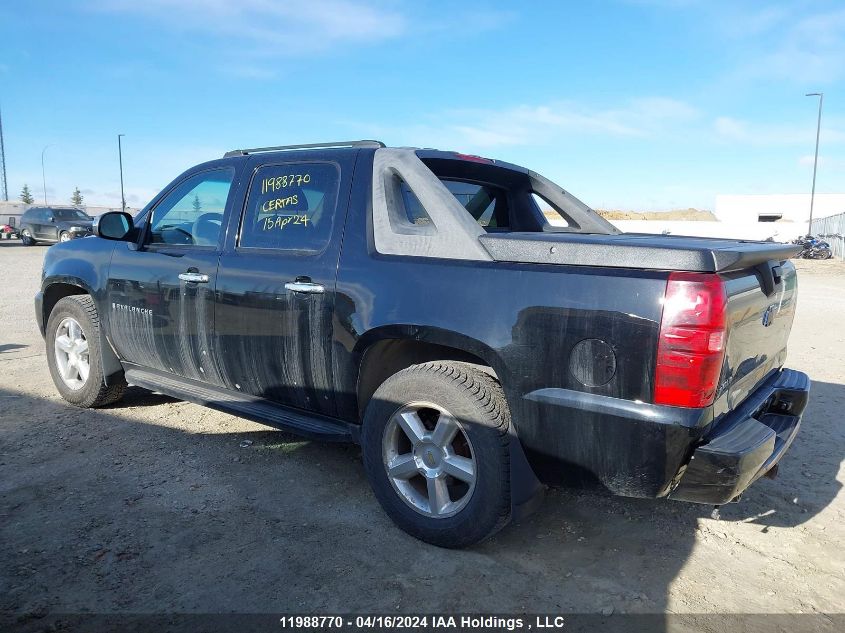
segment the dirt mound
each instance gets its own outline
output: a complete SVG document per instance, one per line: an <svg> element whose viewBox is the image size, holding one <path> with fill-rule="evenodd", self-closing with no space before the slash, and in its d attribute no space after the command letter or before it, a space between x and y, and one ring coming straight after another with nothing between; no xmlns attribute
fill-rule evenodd
<svg viewBox="0 0 845 633"><path fill-rule="evenodd" d="M596 209L597 213L606 219L611 220L674 220L697 221L718 221L711 211L692 208L664 211L649 211L643 212L620 210L612 210Z"/></svg>

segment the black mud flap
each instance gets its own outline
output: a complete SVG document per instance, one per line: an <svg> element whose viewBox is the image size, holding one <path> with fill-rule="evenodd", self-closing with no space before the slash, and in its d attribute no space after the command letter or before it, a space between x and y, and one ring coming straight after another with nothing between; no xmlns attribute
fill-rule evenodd
<svg viewBox="0 0 845 633"><path fill-rule="evenodd" d="M510 435L509 452L510 463L511 517L512 521L518 521L528 516L538 509L544 499L546 487L539 481L529 463L519 440L515 435Z"/></svg>

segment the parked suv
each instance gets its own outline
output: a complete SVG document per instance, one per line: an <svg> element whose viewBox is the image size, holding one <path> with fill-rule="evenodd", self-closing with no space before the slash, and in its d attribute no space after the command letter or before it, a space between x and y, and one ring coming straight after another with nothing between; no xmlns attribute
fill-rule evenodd
<svg viewBox="0 0 845 633"><path fill-rule="evenodd" d="M92 237L49 249L35 306L53 380L62 397L81 408L117 402L129 383L325 441L361 442L364 468L379 502L395 523L418 538L441 546L460 547L476 543L537 506L545 483L599 488L614 494L720 504L734 500L759 477L772 474L797 433L810 390L807 375L783 367L797 299L795 245L663 235L624 234L558 186L526 168L481 157L427 149L387 148L375 141L235 151L186 171L135 217L116 211L99 216Z"/></svg>
<svg viewBox="0 0 845 633"><path fill-rule="evenodd" d="M75 238L84 237L91 234L92 219L79 209L70 207L32 207L23 214L20 225L20 233L23 244L29 246L42 242L47 243L65 242Z"/></svg>

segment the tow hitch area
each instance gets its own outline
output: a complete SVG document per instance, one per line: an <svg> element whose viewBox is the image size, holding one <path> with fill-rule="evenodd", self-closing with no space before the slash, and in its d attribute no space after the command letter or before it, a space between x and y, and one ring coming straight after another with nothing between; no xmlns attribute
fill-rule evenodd
<svg viewBox="0 0 845 633"><path fill-rule="evenodd" d="M784 369L780 374L762 386L713 431L705 444L696 449L677 487L668 496L673 499L717 505L736 500L749 485L762 476L776 477L778 464L798 432L810 387L810 380L804 373Z"/></svg>

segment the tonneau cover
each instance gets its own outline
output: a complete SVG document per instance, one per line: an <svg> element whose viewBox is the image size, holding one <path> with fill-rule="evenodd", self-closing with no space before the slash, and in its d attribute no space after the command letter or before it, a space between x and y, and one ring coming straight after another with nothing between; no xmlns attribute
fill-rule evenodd
<svg viewBox="0 0 845 633"><path fill-rule="evenodd" d="M724 272L747 268L769 261L781 261L796 255L801 248L797 245L766 242L685 236L626 233L611 235L548 232L544 233L488 233L477 238L494 260L516 262L704 272Z"/></svg>

